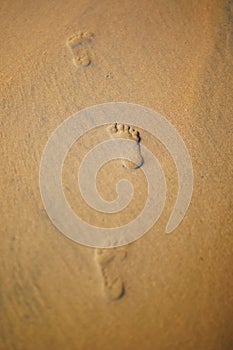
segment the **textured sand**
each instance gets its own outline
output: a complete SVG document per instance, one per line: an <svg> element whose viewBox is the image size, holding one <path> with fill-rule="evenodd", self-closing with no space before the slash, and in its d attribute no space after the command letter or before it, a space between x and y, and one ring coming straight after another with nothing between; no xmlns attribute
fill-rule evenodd
<svg viewBox="0 0 233 350"><path fill-rule="evenodd" d="M233 102L232 91L233 81L232 68L233 36L232 31L233 1L218 0L184 1L95 1L30 1L22 2L2 1L0 26L1 52L0 68L1 86L1 202L0 287L0 350L62 349L89 350L107 349L182 350L229 350L233 348L232 206L232 122ZM147 106L162 114L174 125L187 145L193 163L195 180L192 202L184 221L171 236L165 235L164 230L177 195L177 178L174 164L165 150L157 141L145 134L143 142L151 148L161 162L168 181L168 196L164 212L157 224L141 239L126 247L108 252L85 247L73 242L58 232L48 218L42 204L38 182L40 159L45 145L50 135L61 122L80 109L96 104L111 101L125 101ZM110 137L104 128L92 133L74 146L67 158L64 176L66 195L79 213L89 222L98 223L102 220L76 199L78 189L74 187L74 160L83 155L99 140ZM140 171L128 175L141 195L135 196L133 204L125 213L104 218L105 227L129 220L140 211L145 195L144 190L145 180ZM113 183L127 173L121 163L117 161L99 174L99 190L111 201L114 187L107 187L109 170L114 169Z"/></svg>

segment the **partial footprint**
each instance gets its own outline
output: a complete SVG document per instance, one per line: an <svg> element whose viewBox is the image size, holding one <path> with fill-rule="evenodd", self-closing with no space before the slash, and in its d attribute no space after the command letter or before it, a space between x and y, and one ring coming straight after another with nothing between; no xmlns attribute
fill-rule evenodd
<svg viewBox="0 0 233 350"><path fill-rule="evenodd" d="M141 154L141 150L140 146L141 138L139 131L131 126L124 124L120 124L116 123L107 128L109 133L110 133L111 137L128 139L134 141L135 141L135 145L134 142L130 151L131 159L132 157L136 166L132 166L132 162L128 161L121 161L123 166L132 170L138 169L142 166L144 162L143 158Z"/></svg>
<svg viewBox="0 0 233 350"><path fill-rule="evenodd" d="M91 42L94 36L94 34L90 32L78 32L67 39L67 45L69 48L73 56L73 62L75 66L80 67L86 67L90 65L91 61L91 57L89 51L87 47Z"/></svg>
<svg viewBox="0 0 233 350"><path fill-rule="evenodd" d="M73 62L75 66L77 66L86 67L90 65L91 61L90 57L88 53L86 51L82 50L82 52L81 50L77 56L73 58Z"/></svg>
<svg viewBox="0 0 233 350"><path fill-rule="evenodd" d="M121 299L125 293L125 289L123 281L119 271L119 264L127 257L127 253L125 248L119 250L119 248L111 249L112 250L106 249L96 249L95 254L95 259L99 266L103 282L104 291L109 300L113 300L112 301Z"/></svg>
<svg viewBox="0 0 233 350"><path fill-rule="evenodd" d="M75 34L74 34L70 37L69 37L67 41L67 45L74 49L76 47L83 44L91 42L91 41L94 36L94 34L90 32L82 32L80 31Z"/></svg>
<svg viewBox="0 0 233 350"><path fill-rule="evenodd" d="M139 131L134 128L131 126L125 124L121 124L115 123L114 124L109 127L108 126L108 131L110 132L112 136L117 137L126 138L134 140L137 142L141 142L139 141L141 140Z"/></svg>

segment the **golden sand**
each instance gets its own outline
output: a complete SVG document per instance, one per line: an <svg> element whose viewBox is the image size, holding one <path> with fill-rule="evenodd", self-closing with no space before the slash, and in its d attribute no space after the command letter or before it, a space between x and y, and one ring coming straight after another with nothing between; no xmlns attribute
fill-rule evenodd
<svg viewBox="0 0 233 350"><path fill-rule="evenodd" d="M129 350L133 349L164 350L229 350L233 348L232 311L233 274L232 269L232 120L233 104L232 89L233 83L232 66L233 40L232 29L233 1L220 0L182 1L146 0L142 2L101 0L96 2L76 1L7 1L2 1L0 26L1 50L0 70L1 84L1 196L0 293L0 349L35 350L40 349L73 350ZM125 247L106 252L82 246L68 239L53 226L44 209L39 190L39 169L42 152L50 135L61 122L81 109L100 103L113 101L126 101L146 106L162 114L180 133L189 151L193 164L195 181L192 200L188 212L180 226L169 236L163 232L177 196L177 178L174 164L162 145L148 135L143 134L145 144L154 152L162 164L168 183L168 195L162 216L153 228L139 240ZM145 179L139 168L138 174L128 172L118 160L101 170L99 190L108 201L114 199L114 183L126 172L135 185L134 203L122 214L101 218L84 206L76 207L82 217L94 223L105 222L106 227L127 221L140 211L145 199L144 187ZM67 195L73 206L79 205L73 167L78 156L84 156L96 141L110 137L105 127L91 133L73 147L64 171ZM112 168L115 173L112 186L108 175Z"/></svg>

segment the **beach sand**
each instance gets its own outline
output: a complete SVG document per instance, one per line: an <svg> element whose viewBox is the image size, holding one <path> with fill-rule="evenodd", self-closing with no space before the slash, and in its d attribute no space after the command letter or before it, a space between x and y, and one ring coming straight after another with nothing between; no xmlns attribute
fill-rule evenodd
<svg viewBox="0 0 233 350"><path fill-rule="evenodd" d="M233 348L233 336L232 203L232 145L233 79L232 68L233 36L232 32L233 4L230 0L172 1L83 1L33 1L13 2L6 0L1 3L0 39L1 43L0 75L1 81L1 176L0 313L0 350L35 350L40 349L73 350L129 350L133 349L164 350L229 350ZM194 187L192 201L185 217L177 229L170 235L165 234L165 227L175 202L178 190L176 168L169 154L157 140L142 131L142 143L150 148L160 161L166 175L168 192L165 208L158 222L140 239L126 246L105 251L80 245L61 234L48 218L42 202L39 186L39 168L43 150L52 132L68 117L86 107L113 101L134 103L148 107L164 116L177 130L186 144L194 168ZM135 194L132 205L121 213L101 216L82 203L75 184L78 161L99 141L111 137L104 126L85 136L73 146L64 166L65 192L73 208L88 222L109 227L128 222L141 211L146 197L146 182L141 169L130 173L120 159L100 170L99 178L99 190L108 201L114 199L114 185L123 176L127 176L135 187ZM114 176L108 176L112 169Z"/></svg>

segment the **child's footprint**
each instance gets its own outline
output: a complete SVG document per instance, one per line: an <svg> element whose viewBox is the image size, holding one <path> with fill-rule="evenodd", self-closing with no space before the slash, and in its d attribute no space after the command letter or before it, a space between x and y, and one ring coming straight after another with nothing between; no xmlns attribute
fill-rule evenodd
<svg viewBox="0 0 233 350"><path fill-rule="evenodd" d="M134 128L131 126L124 124L120 124L116 123L107 128L109 132L111 136L111 137L128 139L136 142L132 144L132 148L130 149L131 157L136 165L136 166L132 167L132 163L129 161L122 161L123 166L130 169L135 169L133 170L140 168L143 164L143 158L141 154L141 152L140 143L141 139L139 131Z"/></svg>
<svg viewBox="0 0 233 350"><path fill-rule="evenodd" d="M127 253L125 248L119 250L119 248L111 249L96 249L95 254L95 259L99 266L103 281L104 292L110 300L119 300L124 296L125 292L124 284L119 271L119 263L126 258Z"/></svg>
<svg viewBox="0 0 233 350"><path fill-rule="evenodd" d="M73 56L73 62L75 66L84 67L86 67L90 65L91 61L90 55L86 45L91 43L93 37L93 33L87 32L78 32L67 39L67 45L71 51L71 52Z"/></svg>

